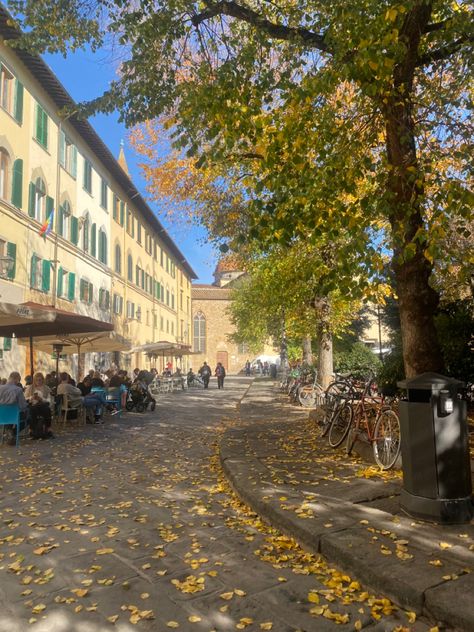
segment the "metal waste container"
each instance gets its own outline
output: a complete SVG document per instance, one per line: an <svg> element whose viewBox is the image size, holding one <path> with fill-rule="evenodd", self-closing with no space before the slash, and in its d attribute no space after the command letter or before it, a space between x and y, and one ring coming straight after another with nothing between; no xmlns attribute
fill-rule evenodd
<svg viewBox="0 0 474 632"><path fill-rule="evenodd" d="M273 362L270 366L270 376L271 378L276 379L277 375L277 365L274 363Z"/></svg>
<svg viewBox="0 0 474 632"><path fill-rule="evenodd" d="M398 386L407 390L407 400L400 402L401 445L403 476L403 487L400 500L401 508L414 517L445 524L468 523L473 515L472 487L468 438L466 403L458 397L458 391L464 385L460 381L434 373L424 373L415 377L398 383Z"/></svg>

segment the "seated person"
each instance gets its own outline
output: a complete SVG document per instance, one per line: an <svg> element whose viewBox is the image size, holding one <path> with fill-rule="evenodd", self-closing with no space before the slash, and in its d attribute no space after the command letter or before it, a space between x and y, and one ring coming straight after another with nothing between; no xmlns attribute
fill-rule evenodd
<svg viewBox="0 0 474 632"><path fill-rule="evenodd" d="M0 404L18 404L20 411L20 431L25 428L29 421L29 412L27 403L22 389L20 385L21 381L21 375L17 372L12 372L9 377L7 383L4 385L0 386ZM16 445L16 428L13 426L8 426L9 435L8 440L9 445Z"/></svg>
<svg viewBox="0 0 474 632"><path fill-rule="evenodd" d="M128 390L127 386L123 382L122 377L118 374L111 376L109 383L109 388L114 389L118 389L120 392L121 404L121 408L125 408L126 404ZM119 411L113 411L114 413Z"/></svg>
<svg viewBox="0 0 474 632"><path fill-rule="evenodd" d="M26 387L25 392L25 397L30 405L30 416L31 420L30 425L31 437L34 439L41 439L54 438L51 429L51 390L45 383L45 379L42 373L38 372L34 374L32 384Z"/></svg>
<svg viewBox="0 0 474 632"><path fill-rule="evenodd" d="M92 380L90 376L86 375L83 379L83 381L78 383L77 387L79 388L83 396L84 396L88 395L91 391L92 384Z"/></svg>
<svg viewBox="0 0 474 632"><path fill-rule="evenodd" d="M60 383L57 390L57 395L67 395L70 407L72 408L76 408L82 405L86 408L88 413L94 411L94 422L89 422L99 424L103 423L101 419L102 408L106 401L104 392L91 393L83 397L80 389L70 384L70 377L66 372L60 373Z"/></svg>

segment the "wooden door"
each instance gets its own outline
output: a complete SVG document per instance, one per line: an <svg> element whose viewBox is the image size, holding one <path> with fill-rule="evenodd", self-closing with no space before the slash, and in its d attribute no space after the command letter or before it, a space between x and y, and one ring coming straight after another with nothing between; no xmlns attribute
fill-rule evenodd
<svg viewBox="0 0 474 632"><path fill-rule="evenodd" d="M221 362L224 367L225 370L228 371L228 352L226 351L218 351L216 355L216 363Z"/></svg>

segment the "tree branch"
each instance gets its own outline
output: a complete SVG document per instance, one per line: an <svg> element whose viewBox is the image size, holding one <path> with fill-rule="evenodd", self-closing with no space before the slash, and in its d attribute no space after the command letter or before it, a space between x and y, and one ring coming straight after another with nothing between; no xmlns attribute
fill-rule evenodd
<svg viewBox="0 0 474 632"><path fill-rule="evenodd" d="M440 61L446 59L463 47L463 44L474 41L474 36L464 36L448 44L419 57L416 63L416 67L425 66L437 61Z"/></svg>
<svg viewBox="0 0 474 632"><path fill-rule="evenodd" d="M444 21L436 23L427 24L423 30L423 33L429 33L441 30L448 24L448 20L444 20Z"/></svg>
<svg viewBox="0 0 474 632"><path fill-rule="evenodd" d="M311 47L324 52L331 52L324 38L324 35L319 34L302 27L291 27L280 24L274 23L269 20L250 8L242 6L232 0L224 0L216 3L206 2L208 8L204 11L198 14L194 15L191 19L192 24L197 27L203 22L219 15L226 15L243 21L253 26L258 30L265 32L273 38L283 40L300 40Z"/></svg>

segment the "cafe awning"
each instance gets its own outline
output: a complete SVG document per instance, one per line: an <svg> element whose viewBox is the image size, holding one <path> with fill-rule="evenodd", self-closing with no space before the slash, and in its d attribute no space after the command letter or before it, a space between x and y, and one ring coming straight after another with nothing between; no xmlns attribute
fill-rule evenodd
<svg viewBox="0 0 474 632"><path fill-rule="evenodd" d="M109 352L119 351L126 352L130 350L131 346L130 342L118 334L113 332L92 332L50 337L44 337L38 338L35 342L35 346L36 350L52 353L61 345L61 354L71 354ZM19 344L29 344L28 339L18 339Z"/></svg>
<svg viewBox="0 0 474 632"><path fill-rule="evenodd" d="M194 352L191 351L191 346L180 343L165 341L156 341L158 342L149 343L136 347L130 350L130 353L146 353L151 355L155 355L180 357L184 355L190 355Z"/></svg>
<svg viewBox="0 0 474 632"><path fill-rule="evenodd" d="M22 338L26 337L55 336L63 336L72 334L111 331L115 328L112 324L87 316L49 306L28 302L11 307L12 304L0 303L0 336Z"/></svg>

